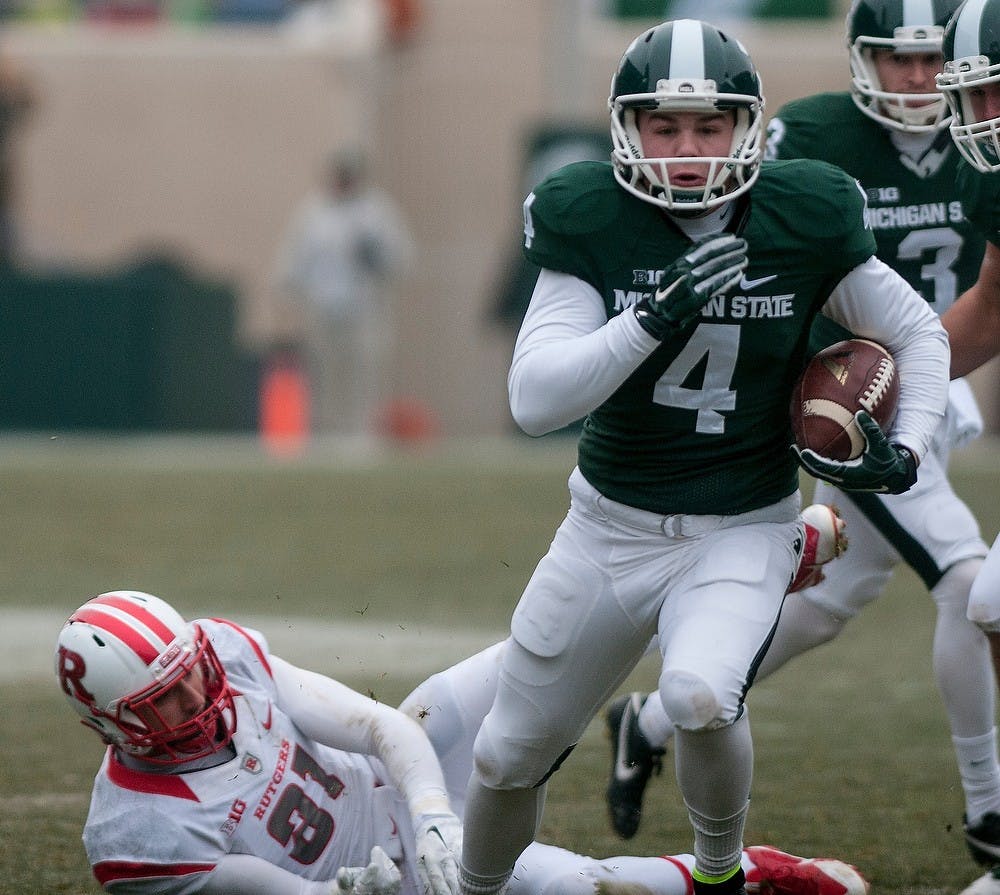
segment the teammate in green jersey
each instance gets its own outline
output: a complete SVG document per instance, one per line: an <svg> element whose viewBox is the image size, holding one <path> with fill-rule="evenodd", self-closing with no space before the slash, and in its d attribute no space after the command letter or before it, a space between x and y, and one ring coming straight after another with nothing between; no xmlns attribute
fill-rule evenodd
<svg viewBox="0 0 1000 895"><path fill-rule="evenodd" d="M898 0L854 0L846 21L851 74L851 92L819 94L785 104L768 124L767 158L815 158L835 164L860 181L868 201L868 220L877 241L877 256L899 272L940 315L976 280L985 241L968 220L954 180L959 154L949 135L946 103L934 81L941 69L943 29L961 0L909 3ZM954 381L946 418L921 466L919 484L903 495L851 494L818 482L814 501L837 505L851 537L850 561L830 564L822 582L786 602L772 643L757 675L762 679L793 657L835 637L861 609L880 595L897 565L905 561L921 577L938 608L932 663L946 709L965 798L965 822L971 838L992 840L1000 861L1000 785L991 661L987 639L967 615L969 590L988 550L974 516L946 480L949 452L982 430L981 418L966 381ZM656 693L646 700L632 694L616 699L607 711L613 754L611 777L606 791L613 828L626 839L638 830L645 787L657 767L673 727ZM810 335L814 350L850 335L827 318L819 318Z"/></svg>
<svg viewBox="0 0 1000 895"><path fill-rule="evenodd" d="M815 474L854 489L896 493L909 489L946 408L948 343L937 317L902 278L875 257L875 239L865 224L865 198L854 179L832 165L809 160L761 162L763 103L757 69L737 40L698 20L664 22L636 38L622 56L609 96L614 162L580 162L550 175L525 201L525 253L542 269L515 346L508 383L512 415L528 434L543 434L585 416L568 513L514 611L495 700L478 734L466 805L460 881L464 895L493 895L505 886L517 857L535 835L547 780L656 636L662 658L659 692L676 726L677 778L694 831L694 893L743 893L739 858L754 762L745 697L767 648L796 562L800 498L788 416L790 390L806 356L810 326L819 313L890 348L900 368L901 393L897 418L888 434L860 413L868 448L856 461L838 463L803 450L797 458Z"/></svg>
<svg viewBox="0 0 1000 895"><path fill-rule="evenodd" d="M962 165L957 184L971 222L988 240L977 280L941 318L954 345L952 375L965 375L1000 352L1000 138L1000 0L967 0L950 20L943 41L944 69L937 81L952 113L951 136L968 165ZM994 543L972 587L969 600L969 617L987 633L997 677L1000 681L1000 537ZM994 865L990 871L965 890L962 895L1000 895L1000 817L994 816L992 826L967 827L966 838L980 862Z"/></svg>

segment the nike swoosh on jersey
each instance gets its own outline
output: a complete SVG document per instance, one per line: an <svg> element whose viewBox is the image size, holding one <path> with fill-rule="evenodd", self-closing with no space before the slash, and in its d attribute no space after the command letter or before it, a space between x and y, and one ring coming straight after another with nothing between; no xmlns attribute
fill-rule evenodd
<svg viewBox="0 0 1000 895"><path fill-rule="evenodd" d="M748 280L744 274L739 283L739 289L748 291L756 287L772 281L776 279L778 275L772 275L752 280Z"/></svg>
<svg viewBox="0 0 1000 895"><path fill-rule="evenodd" d="M262 727L267 731L271 730L272 722L272 707L270 701L268 704L268 713L265 721L262 722Z"/></svg>

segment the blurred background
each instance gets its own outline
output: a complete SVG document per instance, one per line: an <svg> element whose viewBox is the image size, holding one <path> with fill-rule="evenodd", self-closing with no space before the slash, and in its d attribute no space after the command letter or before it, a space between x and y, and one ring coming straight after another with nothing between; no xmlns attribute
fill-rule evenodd
<svg viewBox="0 0 1000 895"><path fill-rule="evenodd" d="M264 427L296 437L307 424L298 375L307 316L283 299L275 282L275 259L297 205L314 188L330 155L345 147L364 154L369 179L395 201L412 237L412 261L387 291L377 322L387 349L375 375L377 399L366 426L402 439L512 433L504 382L513 340L534 275L520 260L521 201L534 182L565 161L608 154L605 102L611 74L630 38L662 18L693 14L729 28L744 41L761 70L769 110L799 95L849 84L843 25L848 0L672 0L171 0L2 0L0 42L0 290L0 430L255 432ZM996 428L995 375L985 370L975 380L991 430Z"/></svg>

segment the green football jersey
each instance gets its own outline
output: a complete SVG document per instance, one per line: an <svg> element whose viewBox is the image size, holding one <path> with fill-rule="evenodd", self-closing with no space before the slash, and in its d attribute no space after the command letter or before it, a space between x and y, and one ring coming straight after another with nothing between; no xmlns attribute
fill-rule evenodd
<svg viewBox="0 0 1000 895"><path fill-rule="evenodd" d="M891 140L888 130L858 110L848 92L819 94L790 102L781 107L768 125L768 156L774 158L815 158L837 165L861 183L868 202L868 221L876 239L878 257L892 267L941 314L976 280L984 247L982 236L970 225L955 182L960 156L946 129L940 133L918 162L899 152ZM850 335L821 317L813 336L813 351Z"/></svg>
<svg viewBox="0 0 1000 895"><path fill-rule="evenodd" d="M957 188L963 198L970 222L980 234L996 246L1000 247L1000 176L992 173L982 173L962 162L957 180Z"/></svg>
<svg viewBox="0 0 1000 895"><path fill-rule="evenodd" d="M809 330L816 314L842 276L875 253L875 239L864 225L864 199L855 181L833 166L820 162L800 160L763 163L742 232L748 243L749 265L738 285L725 296L711 300L696 319L674 337L664 341L609 399L587 416L579 442L579 467L590 483L613 500L659 513L732 514L771 504L796 490L798 467L790 448L789 404L792 387L805 357ZM584 279L602 295L608 319L629 309L656 290L665 270L690 246L690 241L658 207L627 194L615 181L610 163L583 162L565 167L545 180L525 203L525 254L532 263Z"/></svg>

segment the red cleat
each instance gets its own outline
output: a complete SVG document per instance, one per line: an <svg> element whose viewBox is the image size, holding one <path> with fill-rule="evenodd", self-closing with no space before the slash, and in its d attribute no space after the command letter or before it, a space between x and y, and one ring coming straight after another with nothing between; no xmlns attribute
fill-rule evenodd
<svg viewBox="0 0 1000 895"><path fill-rule="evenodd" d="M807 859L788 854L769 846L746 847L746 853L756 866L746 872L746 892L750 895L852 895L867 895L870 887L854 866L835 859Z"/></svg>
<svg viewBox="0 0 1000 895"><path fill-rule="evenodd" d="M786 593L793 593L819 583L824 577L822 566L842 555L847 550L848 542L845 532L846 524L834 506L822 504L812 504L803 509L800 515L804 525L805 537L804 544L795 576Z"/></svg>

